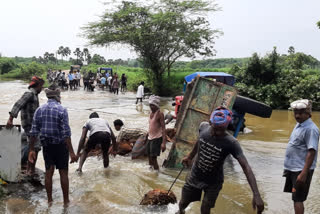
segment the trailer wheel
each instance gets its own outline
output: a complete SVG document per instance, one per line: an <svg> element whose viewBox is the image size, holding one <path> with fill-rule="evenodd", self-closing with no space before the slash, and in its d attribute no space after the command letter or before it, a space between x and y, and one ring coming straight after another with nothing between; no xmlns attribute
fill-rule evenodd
<svg viewBox="0 0 320 214"><path fill-rule="evenodd" d="M234 108L237 112L253 114L254 115L265 118L269 118L271 116L272 112L272 108L269 106L261 102L248 98L243 96L237 95L235 102L233 106L233 110Z"/></svg>

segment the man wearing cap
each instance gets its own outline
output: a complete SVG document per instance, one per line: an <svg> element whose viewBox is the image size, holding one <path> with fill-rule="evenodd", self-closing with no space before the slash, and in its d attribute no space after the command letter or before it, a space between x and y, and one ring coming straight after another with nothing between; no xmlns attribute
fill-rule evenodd
<svg viewBox="0 0 320 214"><path fill-rule="evenodd" d="M17 117L21 110L21 124L24 131L21 138L22 139L21 156L21 163L23 167L26 164L28 159L29 145L30 138L29 133L31 129L34 113L39 106L39 102L38 95L42 90L43 85L45 81L39 77L33 76L29 84L28 88L29 90L25 92L22 96L14 105L9 113L9 118L7 122L7 128L13 128L13 119ZM36 154L41 148L39 141L35 145ZM35 164L36 163L32 164L28 163L28 167L33 173Z"/></svg>
<svg viewBox="0 0 320 214"><path fill-rule="evenodd" d="M149 125L147 149L147 153L149 160L149 164L153 169L158 170L159 170L159 166L157 160L157 156L160 156L161 150L163 153L166 149L166 137L165 128L164 115L160 110L160 98L159 96L151 95L149 98L149 104L151 111L149 118Z"/></svg>
<svg viewBox="0 0 320 214"><path fill-rule="evenodd" d="M319 137L319 129L314 123L311 118L311 112L312 108L311 101L305 99L303 100L298 100L290 104L291 109L293 109L295 120L296 118L297 123L291 134L286 151L284 163L284 172L283 176L286 177L284 192L292 193L292 198L294 205L295 214L304 214L304 206L303 202L307 199L308 193L314 170L316 166Z"/></svg>
<svg viewBox="0 0 320 214"><path fill-rule="evenodd" d="M48 99L48 102L40 106L35 112L30 133L30 143L29 162L34 163L36 156L34 145L36 137L40 135L40 140L43 147L43 155L46 169L45 174L45 186L49 203L53 202L52 195L52 178L56 167L59 170L61 187L63 192L64 205L69 203L69 190L68 167L69 154L70 155L72 163L77 161L77 157L74 152L71 142L71 132L69 122L67 109L61 105L60 89L56 85L52 85L48 88L44 90Z"/></svg>
<svg viewBox="0 0 320 214"><path fill-rule="evenodd" d="M200 201L202 192L204 190L204 195L201 206L201 214L209 214L211 209L214 208L216 200L222 187L224 179L223 170L223 165L226 158L230 153L239 162L246 176L253 193L253 199L252 204L259 214L263 211L264 205L257 186L255 177L249 165L238 141L226 132L227 127L231 120L232 116L232 112L224 107L218 107L211 115L209 123L205 122L202 122L199 127L199 137L193 149L182 161L183 164L189 166L195 156L191 171L186 178L186 182L182 190L182 194L179 206L179 210L177 213L182 214L186 208L191 202Z"/></svg>

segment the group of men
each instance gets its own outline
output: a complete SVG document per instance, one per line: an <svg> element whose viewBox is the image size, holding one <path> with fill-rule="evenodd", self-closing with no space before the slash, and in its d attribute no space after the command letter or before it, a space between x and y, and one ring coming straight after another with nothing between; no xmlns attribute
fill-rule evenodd
<svg viewBox="0 0 320 214"><path fill-rule="evenodd" d="M74 153L71 142L71 133L68 121L68 112L61 104L60 90L54 85L44 90L49 101L39 107L38 95L41 91L44 81L38 77L33 77L29 85L29 89L15 104L10 112L10 116L7 123L8 128L12 127L13 121L21 110L21 122L27 136L29 144L23 150L24 156L28 152L28 169L33 173L41 141L46 170L45 183L49 203L52 203L52 178L55 167L59 170L64 199L64 203L69 203L68 192L69 187L68 176L68 161L70 156L72 162L76 162L80 158L78 171L82 172L82 167L89 152L99 143L103 152L103 164L106 169L109 164L109 153L115 154L121 141L136 139L138 144L146 146L149 164L155 170L159 169L157 157L166 150L166 140L164 116L160 109L160 97L152 95L149 99L149 104L151 112L149 116L149 131L133 130L126 128L120 119L114 121L115 129L120 132L117 138L115 136L110 125L95 112L89 115L89 119L83 126L82 134L79 143L77 154ZM226 130L232 118L232 112L224 107L219 107L212 112L209 122L202 122L199 127L199 138L191 152L182 161L185 166L192 166L182 190L178 213L185 213L185 209L191 202L200 200L203 190L204 194L201 207L201 214L207 214L215 206L215 202L223 185L223 165L226 158L230 153L238 161L244 172L253 193L253 206L260 214L264 209L264 204L258 189L255 177L238 141L227 133ZM294 203L294 209L296 214L304 213L304 207L303 203L307 197L313 173L316 166L319 136L319 130L312 120L311 102L307 100L298 100L291 104L297 124L291 134L286 153L284 164L284 175L286 179L284 191L292 193L292 199ZM89 131L89 138L87 143L84 142ZM112 149L108 149L112 141ZM137 102L141 98L137 97Z"/></svg>
<svg viewBox="0 0 320 214"><path fill-rule="evenodd" d="M109 74L109 72L101 73L99 73L98 71L96 80L98 85L104 90L104 87L109 87L109 91L114 93L118 95L119 91L119 87L120 88L120 92L125 92L127 89L127 76L124 74L121 75L120 82L117 73L114 73L114 75Z"/></svg>
<svg viewBox="0 0 320 214"><path fill-rule="evenodd" d="M68 75L69 85L70 89L76 89L76 88L81 86L80 83L81 78L81 74L79 70L75 71L70 70Z"/></svg>
<svg viewBox="0 0 320 214"><path fill-rule="evenodd" d="M29 84L28 89L14 105L12 109L9 113L9 118L7 122L7 128L13 127L13 120L21 111L21 123L28 141L23 145L22 154L23 159L27 164L28 173L33 174L35 170L35 165L37 160L38 154L42 147L45 164L45 186L49 203L53 202L52 193L52 179L55 169L59 170L61 185L63 192L64 203L69 204L69 198L68 162L70 155L71 163L76 162L80 156L80 161L78 171L82 172L82 167L89 152L99 144L103 152L103 163L105 168L109 167L109 150L111 140L112 142L112 149L110 153L117 154L117 143L124 141L147 137L148 141L143 140L143 144L150 145L147 151L150 165L157 170L159 169L157 158L160 154L160 149L165 150L165 136L164 117L162 112L160 112L160 98L156 96L150 97L150 102L151 114L149 119L150 129L147 135L144 131L133 129L124 129L122 120L116 120L114 123L116 129L120 131L117 142L112 130L107 121L103 119L95 112L89 115L89 120L84 124L76 155L74 151L71 142L71 130L69 124L68 110L61 105L60 90L56 84L51 85L44 90L49 101L39 107L39 102L38 95L43 89L44 80L38 77L34 76ZM85 139L89 131L89 139L85 144Z"/></svg>

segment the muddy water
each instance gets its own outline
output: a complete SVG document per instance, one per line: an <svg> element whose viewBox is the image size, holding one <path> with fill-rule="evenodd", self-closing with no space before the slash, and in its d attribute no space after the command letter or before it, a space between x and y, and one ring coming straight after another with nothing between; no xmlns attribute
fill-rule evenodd
<svg viewBox="0 0 320 214"><path fill-rule="evenodd" d="M142 207L138 205L144 193L155 188L167 189L177 174L176 170L161 169L160 173L150 171L145 160L130 161L130 157L111 158L110 168L105 170L102 165L102 161L95 158L89 158L84 165L82 176L78 176L75 172L77 164L70 165L69 177L70 181L70 197L72 202L69 208L63 208L58 172L54 176L54 184L53 188L54 204L48 209L45 190L39 192L31 193L31 198L17 197L8 197L0 202L0 213L138 213L173 213L178 209L177 205L170 205L164 208L152 208ZM266 213L292 213L292 203L289 195L282 192L284 181L282 174L283 159L288 138L295 122L290 111L274 111L271 119L262 119L250 115L246 115L246 123L251 132L239 136L240 141L249 162L256 176L261 194L266 204ZM146 101L139 105L135 105L135 95L130 93L114 95L104 91L86 92L81 89L77 91L62 92L62 105L68 108L70 124L72 131L72 141L75 149L78 144L82 126L92 111L96 111L110 123L117 118L122 119L128 127L139 127L147 129L147 120L149 109ZM236 161L228 161L225 168L225 183L216 204L215 212L224 214L237 213L241 214L254 213L251 207L252 194L243 172ZM19 81L0 82L1 97L0 102L0 124L5 124L8 117L8 112L15 101L21 96L27 85ZM319 176L320 170L316 170L314 176L308 200L306 204L306 213L320 213L320 206L318 202L320 185ZM179 200L181 195L181 191L186 173L184 172L173 188ZM200 203L196 202L188 208L187 213L199 213ZM173 110L171 102L168 98L161 103L164 111ZM44 162L41 154L37 165L40 169L44 169ZM314 111L313 119L319 126L319 113ZM45 103L47 99L42 91L40 95L40 104ZM167 153L161 155L160 159L164 159ZM19 123L19 118L14 122Z"/></svg>

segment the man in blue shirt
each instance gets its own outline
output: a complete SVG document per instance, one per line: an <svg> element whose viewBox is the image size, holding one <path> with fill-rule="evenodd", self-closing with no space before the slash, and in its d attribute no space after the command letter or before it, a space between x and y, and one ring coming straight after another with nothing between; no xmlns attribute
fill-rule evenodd
<svg viewBox="0 0 320 214"><path fill-rule="evenodd" d="M311 119L311 110L312 108L311 101L305 99L303 100L298 100L290 104L291 108L294 112L294 116L297 122L297 123L291 134L286 151L284 163L284 172L283 176L286 177L286 181L284 189L284 192L288 192L292 193L292 198L294 205L295 214L304 214L304 206L303 202L307 199L309 189L312 178L313 172L316 166L319 137L319 129L313 122Z"/></svg>
<svg viewBox="0 0 320 214"><path fill-rule="evenodd" d="M104 90L104 85L105 87L106 80L105 76L102 76L100 80L102 89Z"/></svg>
<svg viewBox="0 0 320 214"><path fill-rule="evenodd" d="M48 202L49 203L53 202L52 195L52 176L56 167L59 171L62 191L63 191L64 204L69 204L69 191L68 168L69 153L71 158L71 163L75 162L77 161L77 157L74 152L71 142L71 133L69 125L68 114L67 109L60 105L60 91L56 85L51 85L45 92L48 99L48 102L39 107L36 111L33 118L32 127L30 133L31 138L30 141L29 162L34 163L36 159L36 154L34 149L34 145L37 136L40 136L40 140L43 147L43 155L45 163L46 172L45 173L45 187L47 192Z"/></svg>

